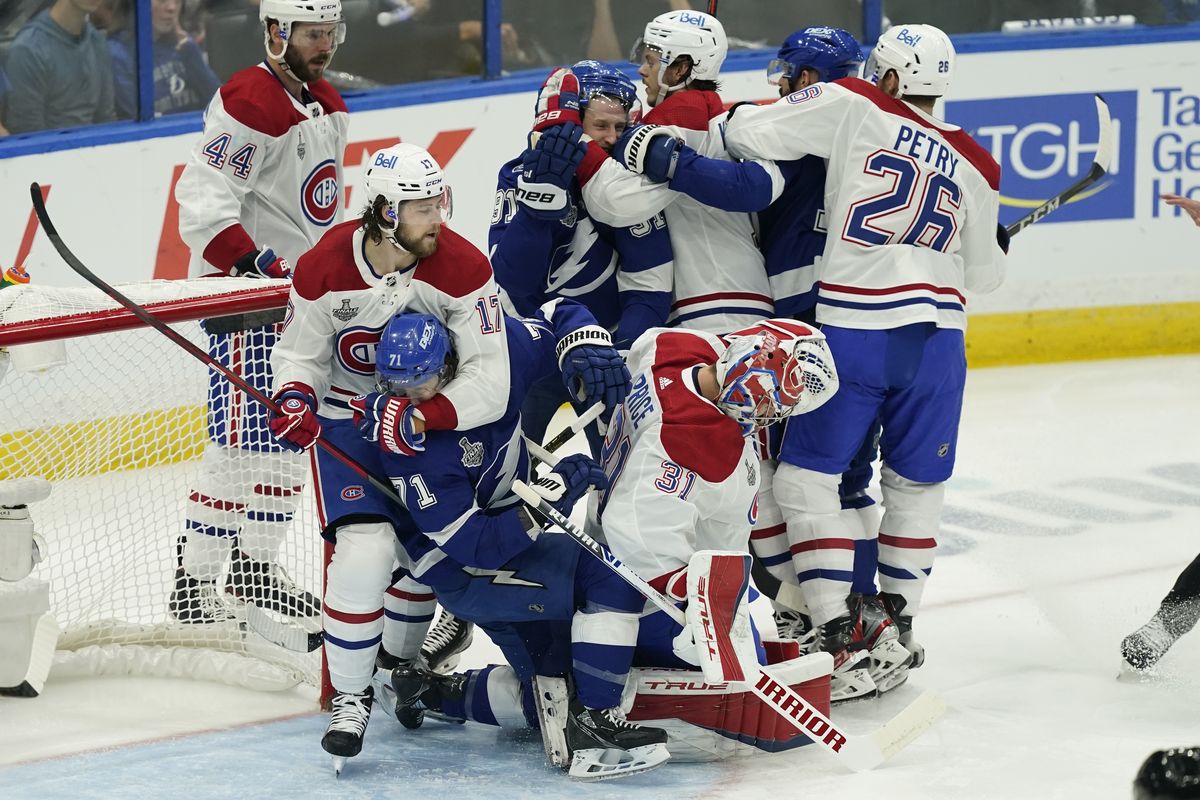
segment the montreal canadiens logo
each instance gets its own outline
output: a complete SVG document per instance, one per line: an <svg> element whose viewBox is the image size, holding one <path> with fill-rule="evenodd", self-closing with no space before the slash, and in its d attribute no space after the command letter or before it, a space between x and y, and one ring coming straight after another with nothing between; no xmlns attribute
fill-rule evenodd
<svg viewBox="0 0 1200 800"><path fill-rule="evenodd" d="M372 377L375 373L375 359L376 349L383 333L381 328L349 327L338 333L335 344L335 356L343 368L350 373Z"/></svg>
<svg viewBox="0 0 1200 800"><path fill-rule="evenodd" d="M332 223L337 213L339 189L335 162L331 159L318 164L303 182L301 189L301 206L305 215L312 224L324 227Z"/></svg>
<svg viewBox="0 0 1200 800"><path fill-rule="evenodd" d="M352 485L344 488L341 492L341 498L345 501L353 501L361 499L365 496L364 489L361 485Z"/></svg>

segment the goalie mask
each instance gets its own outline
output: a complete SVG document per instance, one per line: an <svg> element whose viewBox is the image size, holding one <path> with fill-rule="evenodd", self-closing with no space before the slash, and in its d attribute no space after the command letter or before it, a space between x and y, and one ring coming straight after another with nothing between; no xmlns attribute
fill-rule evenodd
<svg viewBox="0 0 1200 800"><path fill-rule="evenodd" d="M396 234L401 224L422 225L448 222L452 215L453 205L451 189L446 183L441 167L427 151L413 144L400 143L372 154L364 176L364 187L368 203L372 205L381 195L385 201L379 215L384 235L397 245Z"/></svg>
<svg viewBox="0 0 1200 800"><path fill-rule="evenodd" d="M832 396L838 387L838 379L832 356L821 333L802 324L787 320L767 320L752 327L726 336L728 347L716 363L716 377L719 384L718 407L740 425L745 436L795 414L815 410Z"/></svg>
<svg viewBox="0 0 1200 800"><path fill-rule="evenodd" d="M336 51L337 46L345 41L346 27L342 13L341 0L260 0L259 18L264 27L264 42L268 58L291 72L284 59L290 37L295 33L294 23L307 23L315 25L333 25L332 40L332 50ZM284 47L277 53L272 51L268 20L273 20L278 23L280 37L284 43Z"/></svg>
<svg viewBox="0 0 1200 800"><path fill-rule="evenodd" d="M898 74L900 95L942 97L948 90L956 58L954 47L944 32L930 25L912 24L894 26L882 34L867 59L863 77L878 86L890 68Z"/></svg>
<svg viewBox="0 0 1200 800"><path fill-rule="evenodd" d="M392 318L385 327L376 352L376 368L377 390L382 393L407 396L415 400L425 400L434 395L452 377L455 363L451 338L448 331L439 318L427 314L403 313Z"/></svg>

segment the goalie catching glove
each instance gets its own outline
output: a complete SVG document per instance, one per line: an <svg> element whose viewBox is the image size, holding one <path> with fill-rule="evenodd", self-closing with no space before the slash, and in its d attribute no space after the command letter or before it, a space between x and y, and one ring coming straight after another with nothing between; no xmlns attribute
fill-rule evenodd
<svg viewBox="0 0 1200 800"><path fill-rule="evenodd" d="M574 398L589 407L597 403L604 403L606 418L623 402L630 390L631 376L620 354L612 345L611 335L606 330L594 324L576 329L562 338L556 346L560 368L566 388Z"/></svg>
<svg viewBox="0 0 1200 800"><path fill-rule="evenodd" d="M269 410L269 427L273 435L283 447L294 452L303 452L312 447L321 431L321 425L316 415L317 401L311 390L299 384L287 384L271 398L275 407Z"/></svg>
<svg viewBox="0 0 1200 800"><path fill-rule="evenodd" d="M569 188L577 168L587 152L587 144L582 140L583 130L576 122L549 127L523 155L521 173L517 180L516 198L537 219L558 220L565 218L570 211Z"/></svg>
<svg viewBox="0 0 1200 800"><path fill-rule="evenodd" d="M354 412L353 421L363 437L369 441L377 442L382 449L391 453L411 456L425 449L424 417L413 402L407 398L373 392L352 398L349 403Z"/></svg>

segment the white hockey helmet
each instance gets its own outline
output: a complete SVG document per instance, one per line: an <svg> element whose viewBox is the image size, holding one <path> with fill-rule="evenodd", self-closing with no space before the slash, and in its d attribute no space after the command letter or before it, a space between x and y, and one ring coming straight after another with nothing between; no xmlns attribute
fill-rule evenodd
<svg viewBox="0 0 1200 800"><path fill-rule="evenodd" d="M364 186L368 203L373 205L378 196L383 196L386 202L382 210L383 222L393 228L389 236L392 240L400 222L414 223L449 220L453 209L451 188L445 183L443 171L434 158L424 148L408 143L399 143L372 154L364 175ZM436 204L422 204L424 217L416 218L404 213L403 204L408 201L429 199L439 198Z"/></svg>
<svg viewBox="0 0 1200 800"><path fill-rule="evenodd" d="M651 48L660 51L659 78L660 94L680 88L685 84L667 86L664 79L666 69L680 56L689 56L692 62L689 80L716 80L728 51L728 40L722 24L716 17L699 11L677 10L657 16L646 25L643 35L635 44L630 56L632 62L639 65L643 63L645 50Z"/></svg>
<svg viewBox="0 0 1200 800"><path fill-rule="evenodd" d="M793 320L770 319L725 336L728 346L716 363L716 377L720 387L716 406L740 424L745 435L796 414L814 410L827 401L837 390L839 382L832 355L820 331Z"/></svg>
<svg viewBox="0 0 1200 800"><path fill-rule="evenodd" d="M898 75L901 95L911 95L941 97L947 93L955 64L956 54L949 37L939 28L923 24L895 25L883 33L868 57L864 71L864 78L876 84L880 83L889 69L894 69Z"/></svg>
<svg viewBox="0 0 1200 800"><path fill-rule="evenodd" d="M260 0L259 16L264 26L264 41L268 56L273 61L282 62L294 23L336 24L334 39L334 49L344 41L346 28L342 12L341 0ZM280 38L285 42L284 48L277 54L271 51L269 26L266 24L268 19L278 22Z"/></svg>

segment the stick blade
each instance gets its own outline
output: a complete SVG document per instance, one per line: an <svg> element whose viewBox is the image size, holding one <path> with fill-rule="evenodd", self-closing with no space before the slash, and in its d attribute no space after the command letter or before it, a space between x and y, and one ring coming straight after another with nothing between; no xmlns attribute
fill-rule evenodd
<svg viewBox="0 0 1200 800"><path fill-rule="evenodd" d="M1108 104L1100 94L1094 96L1099 127L1099 139L1093 169L1098 167L1100 172L1097 178L1106 173L1111 162L1114 144L1111 116Z"/></svg>
<svg viewBox="0 0 1200 800"><path fill-rule="evenodd" d="M928 689L886 724L870 736L882 755L883 760L889 759L902 750L936 722L944 713L946 709L945 702L941 695L934 691Z"/></svg>

